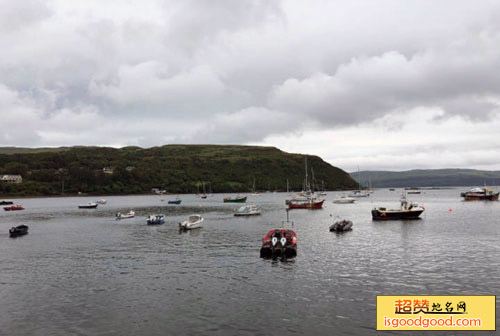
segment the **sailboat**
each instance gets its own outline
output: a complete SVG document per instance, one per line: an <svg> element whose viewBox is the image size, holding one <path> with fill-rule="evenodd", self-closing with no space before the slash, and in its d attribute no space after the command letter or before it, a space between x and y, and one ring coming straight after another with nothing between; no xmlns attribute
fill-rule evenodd
<svg viewBox="0 0 500 336"><path fill-rule="evenodd" d="M201 182L203 183L203 193L200 197L203 199L206 199L207 197L205 186L205 182Z"/></svg>
<svg viewBox="0 0 500 336"><path fill-rule="evenodd" d="M366 197L370 196L370 193L364 190L361 190L360 180L360 176L359 165L358 167L358 190L356 190L352 191L349 195L349 197Z"/></svg>
<svg viewBox="0 0 500 336"><path fill-rule="evenodd" d="M254 177L253 181L252 194L253 195L257 196L261 194L260 193L256 191L256 181Z"/></svg>
<svg viewBox="0 0 500 336"><path fill-rule="evenodd" d="M312 190L308 180L307 157L305 157L305 174L304 191L300 195L293 198L285 201L285 202L289 209L320 209L323 207L324 199L319 199L316 195Z"/></svg>

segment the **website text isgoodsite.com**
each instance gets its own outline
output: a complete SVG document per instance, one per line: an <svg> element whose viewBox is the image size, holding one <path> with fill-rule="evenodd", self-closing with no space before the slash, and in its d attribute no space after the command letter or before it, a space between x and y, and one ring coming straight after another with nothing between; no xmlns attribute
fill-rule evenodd
<svg viewBox="0 0 500 336"><path fill-rule="evenodd" d="M407 317L403 318L392 318L384 317L384 327L391 327L395 329L407 327L420 327L424 329L431 327L442 327L446 328L453 327L481 327L481 318L455 318L452 314L448 317L436 318L428 318L421 316L414 318Z"/></svg>

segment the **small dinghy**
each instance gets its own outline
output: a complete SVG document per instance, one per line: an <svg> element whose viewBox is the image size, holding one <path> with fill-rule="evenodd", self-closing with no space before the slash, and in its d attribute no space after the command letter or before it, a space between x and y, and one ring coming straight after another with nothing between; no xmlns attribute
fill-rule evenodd
<svg viewBox="0 0 500 336"><path fill-rule="evenodd" d="M120 212L119 211L116 215L116 220L126 219L129 218L133 218L135 216L135 212L132 210L131 209L128 213L124 214L123 214Z"/></svg>
<svg viewBox="0 0 500 336"><path fill-rule="evenodd" d="M162 214L158 214L154 215L150 215L147 219L147 225L160 225L165 223L165 216Z"/></svg>
<svg viewBox="0 0 500 336"><path fill-rule="evenodd" d="M13 211L24 210L24 206L23 208L22 205L18 204L19 205L13 205L9 207L4 207L4 210L7 211Z"/></svg>
<svg viewBox="0 0 500 336"><path fill-rule="evenodd" d="M16 237L28 234L28 228L30 228L26 225L20 225L16 227L11 227L13 228L9 229L9 233L10 237Z"/></svg>
<svg viewBox="0 0 500 336"><path fill-rule="evenodd" d="M92 209L97 208L98 204L96 203L90 202L86 204L82 204L78 205L78 208L83 209Z"/></svg>
<svg viewBox="0 0 500 336"><path fill-rule="evenodd" d="M204 220L204 218L200 216L202 215L194 214L196 215L190 215L187 220L180 223L179 224L179 228L182 230L188 230L200 228L202 227L202 223Z"/></svg>
<svg viewBox="0 0 500 336"><path fill-rule="evenodd" d="M352 230L353 222L349 220L344 220L346 219L335 222L331 225L329 229L330 232L344 232Z"/></svg>
<svg viewBox="0 0 500 336"><path fill-rule="evenodd" d="M263 244L260 250L260 258L271 259L281 258L283 260L291 258L295 258L297 254L297 237L295 232L291 230L282 228L269 231L262 239Z"/></svg>
<svg viewBox="0 0 500 336"><path fill-rule="evenodd" d="M182 200L179 198L174 199L176 200L170 200L169 199L168 204L173 204L180 205Z"/></svg>

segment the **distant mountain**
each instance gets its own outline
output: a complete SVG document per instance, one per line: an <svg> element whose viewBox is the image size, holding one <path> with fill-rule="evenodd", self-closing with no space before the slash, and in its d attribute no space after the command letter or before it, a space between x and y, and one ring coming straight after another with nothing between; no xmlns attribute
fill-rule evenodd
<svg viewBox="0 0 500 336"><path fill-rule="evenodd" d="M491 186L500 184L500 171L488 171L469 169L439 169L423 170L413 170L397 172L389 171L368 171L354 172L350 173L351 177L363 185L367 186L371 183L372 188L399 187L434 187L457 186L478 186L489 185Z"/></svg>
<svg viewBox="0 0 500 336"><path fill-rule="evenodd" d="M0 195L58 195L62 193L75 194L79 192L91 194L128 194L147 193L153 188L160 188L172 193L193 193L202 190L204 184L214 192L247 192L251 190L255 178L257 190L286 190L286 182L288 178L290 189L301 190L305 173L304 162L306 156L309 168L314 170L315 178L319 186L323 182L326 190L343 190L355 188L357 184L346 172L327 163L317 156L286 153L274 147L223 145L168 145L154 148L126 147L122 148L96 147L27 148L8 147L0 148L0 174L21 174L24 182L20 184L0 183Z"/></svg>

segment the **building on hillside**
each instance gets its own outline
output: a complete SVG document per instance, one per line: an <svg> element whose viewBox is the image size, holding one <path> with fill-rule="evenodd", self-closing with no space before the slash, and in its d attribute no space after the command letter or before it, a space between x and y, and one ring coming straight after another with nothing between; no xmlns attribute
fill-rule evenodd
<svg viewBox="0 0 500 336"><path fill-rule="evenodd" d="M105 167L102 169L103 173L108 174L113 174L114 171L113 168L109 167Z"/></svg>
<svg viewBox="0 0 500 336"><path fill-rule="evenodd" d="M11 183L15 184L22 183L22 176L20 175L0 175L0 181L6 183Z"/></svg>

